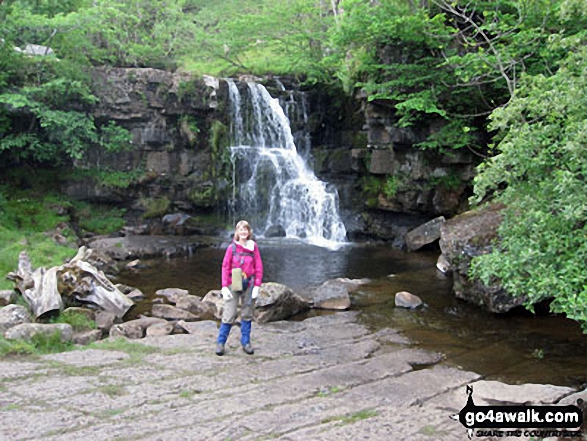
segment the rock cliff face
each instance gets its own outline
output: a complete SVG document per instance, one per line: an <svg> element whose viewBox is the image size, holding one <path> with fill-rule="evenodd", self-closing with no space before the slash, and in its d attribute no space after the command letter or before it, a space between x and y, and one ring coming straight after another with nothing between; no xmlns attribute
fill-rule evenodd
<svg viewBox="0 0 587 441"><path fill-rule="evenodd" d="M63 188L69 195L83 199L99 200L123 205L139 214L164 212L217 213L225 210L232 183L227 148L230 122L226 113L227 83L211 78L200 78L152 69L110 69L94 71L93 90L99 101L93 110L98 123L115 122L130 131L133 140L127 151L111 153L94 149L75 165L86 172L82 178L70 182ZM405 129L397 128L392 109L357 98L341 97L342 93L311 89L305 91L308 101L308 116L305 122L310 133L311 145L310 157L317 176L338 188L343 219L351 239L383 239L403 247L405 233L420 224L440 215L449 217L462 210L466 204L468 184L474 173L475 159L468 151L442 155L413 146L435 129L433 122L424 127ZM118 173L124 183L118 185L107 185L95 177L105 172ZM283 85L290 86L285 79L278 83L268 79L266 88L276 97ZM300 130L298 121L292 123L292 131Z"/></svg>
<svg viewBox="0 0 587 441"><path fill-rule="evenodd" d="M502 288L497 280L490 285L486 285L480 281L471 279L469 273L472 259L476 256L490 253L492 249L492 243L497 234L497 230L501 222L501 212L503 206L496 205L479 210L470 211L454 217L443 224L440 228L441 233L440 244L442 255L448 262L453 271L453 291L457 297L482 307L491 312L502 313L522 305L526 299L522 297L513 297Z"/></svg>
<svg viewBox="0 0 587 441"><path fill-rule="evenodd" d="M119 203L144 212L148 210L149 201L165 200L169 211L191 211L197 208L210 208L213 204L215 168L211 166L214 154L210 141L213 132L222 132L222 113L218 111L217 91L218 80L197 78L153 69L110 69L93 71L93 93L100 99L93 111L96 121L103 123L112 121L128 130L131 135L129 150L113 153L96 149L92 150L76 165L78 169L93 170L80 179L66 185L65 191L73 197ZM96 177L100 172L117 173L133 178L129 185L102 185Z"/></svg>
<svg viewBox="0 0 587 441"><path fill-rule="evenodd" d="M428 134L436 130L434 121L423 127L403 128L398 127L393 110L383 105L359 100L344 121L352 120L350 126L343 127L329 139L313 147L314 154L319 159L316 163L317 173L324 179L335 184L339 190L342 209L346 212L345 222L350 235L389 239L403 246L403 237L407 231L424 222L438 216L452 216L466 208L470 182L475 173L476 159L469 151L457 151L441 155L436 152L419 149L414 145L423 141Z"/></svg>

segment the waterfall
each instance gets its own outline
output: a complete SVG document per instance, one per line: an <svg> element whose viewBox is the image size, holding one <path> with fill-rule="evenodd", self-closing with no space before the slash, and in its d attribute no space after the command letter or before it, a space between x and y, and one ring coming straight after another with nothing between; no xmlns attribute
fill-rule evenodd
<svg viewBox="0 0 587 441"><path fill-rule="evenodd" d="M284 229L287 237L302 239L312 244L335 249L346 241L346 231L338 212L338 195L335 188L319 180L307 165L305 159L298 153L286 111L297 112L302 121L307 121L305 100L300 106L291 95L282 105L277 98L273 98L263 85L248 81L241 90L233 80L227 79L229 94L229 107L231 119L231 160L233 164L234 198L231 205L235 211L235 217L250 219L257 233L264 234L269 228L279 226ZM309 134L297 135L298 140L309 143Z"/></svg>

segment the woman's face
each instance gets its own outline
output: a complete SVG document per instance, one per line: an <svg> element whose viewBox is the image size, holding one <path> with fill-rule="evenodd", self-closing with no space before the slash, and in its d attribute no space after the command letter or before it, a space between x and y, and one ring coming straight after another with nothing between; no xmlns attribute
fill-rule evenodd
<svg viewBox="0 0 587 441"><path fill-rule="evenodd" d="M240 226L237 230L237 234L238 236L240 241L245 241L248 239L249 235L249 229L245 226Z"/></svg>

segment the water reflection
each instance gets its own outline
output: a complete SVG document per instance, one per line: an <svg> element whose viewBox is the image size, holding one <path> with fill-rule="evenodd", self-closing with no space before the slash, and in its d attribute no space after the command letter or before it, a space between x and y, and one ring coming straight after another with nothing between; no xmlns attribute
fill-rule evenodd
<svg viewBox="0 0 587 441"><path fill-rule="evenodd" d="M500 315L491 314L457 299L451 293L451 279L440 274L434 267L438 254L434 252L405 253L386 246L366 246L350 245L334 251L290 241L260 241L260 248L265 267L264 281L281 283L300 291L337 277L370 278L371 282L352 295L352 308L361 311L361 320L374 331L388 327L400 329L412 342L420 347L445 354L446 363L479 373L491 379L497 379L510 383L530 382L577 386L587 381L584 361L587 354L587 337L582 334L578 325L561 317L547 316L533 316L527 313ZM194 295L204 296L210 289L220 289L220 268L226 245L216 248L199 249L189 258L156 261L147 269L121 275L120 282L139 288L151 298L156 290L171 287L188 289ZM410 311L394 307L394 294L404 290L417 295L427 304L422 310ZM146 302L135 309L134 314L148 313L151 304Z"/></svg>

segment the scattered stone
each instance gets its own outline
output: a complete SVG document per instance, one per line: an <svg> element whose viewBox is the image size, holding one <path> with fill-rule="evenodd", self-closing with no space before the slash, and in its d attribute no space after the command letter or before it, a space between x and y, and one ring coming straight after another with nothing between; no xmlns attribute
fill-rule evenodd
<svg viewBox="0 0 587 441"><path fill-rule="evenodd" d="M176 304L179 299L189 295L189 291L184 289L176 288L167 288L156 291L156 295L164 297L168 299L171 303Z"/></svg>
<svg viewBox="0 0 587 441"><path fill-rule="evenodd" d="M16 301L17 293L13 290L0 290L0 306L4 306L12 304Z"/></svg>
<svg viewBox="0 0 587 441"><path fill-rule="evenodd" d="M522 405L526 404L531 405L550 404L557 403L561 398L576 392L574 388L560 386L537 384L510 385L496 381L487 381L483 380L473 384L473 396L476 405Z"/></svg>
<svg viewBox="0 0 587 441"><path fill-rule="evenodd" d="M156 337L169 335L173 332L174 328L174 323L158 323L151 326L146 329L146 337Z"/></svg>
<svg viewBox="0 0 587 441"><path fill-rule="evenodd" d="M452 218L441 226L441 237L439 243L442 253L451 266L453 274L453 290L456 297L495 313L503 313L522 305L528 300L526 296L513 297L499 284L497 280L487 285L477 279L469 279L472 258L492 252L492 243L497 237L498 228L501 223L503 205L489 205L483 208L466 212Z"/></svg>
<svg viewBox="0 0 587 441"><path fill-rule="evenodd" d="M126 264L126 267L130 269L134 269L139 267L141 264L141 263L140 259L136 259Z"/></svg>
<svg viewBox="0 0 587 441"><path fill-rule="evenodd" d="M11 328L5 332L5 338L11 340L29 340L36 335L43 335L49 337L58 332L60 333L60 338L62 342L68 342L72 341L73 333L73 329L71 325L62 323L54 324L28 323L22 323Z"/></svg>
<svg viewBox="0 0 587 441"><path fill-rule="evenodd" d="M351 304L348 285L350 284L345 281L341 281L342 279L330 280L324 283L319 287L312 290L308 293L308 297L313 308L325 309L344 310L350 308Z"/></svg>
<svg viewBox="0 0 587 441"><path fill-rule="evenodd" d="M6 331L11 328L15 326L23 323L27 323L31 322L31 317L29 311L24 307L20 305L13 305L11 304L0 309L0 332L4 333Z"/></svg>
<svg viewBox="0 0 587 441"><path fill-rule="evenodd" d="M438 259L436 265L437 269L446 274L447 273L451 271L451 267L450 264L446 258L443 254L441 254Z"/></svg>
<svg viewBox="0 0 587 441"><path fill-rule="evenodd" d="M179 308L171 305L161 304L163 305L153 305L151 313L153 317L157 317L162 318L168 320L197 320L198 317L188 311Z"/></svg>
<svg viewBox="0 0 587 441"><path fill-rule="evenodd" d="M190 312L192 314L198 319L203 320L209 320L214 318L216 311L216 307L214 303L208 302L204 302L201 297L197 296L188 295L178 300L176 307Z"/></svg>
<svg viewBox="0 0 587 441"><path fill-rule="evenodd" d="M98 329L89 330L78 332L74 332L72 338L72 343L80 345L87 345L94 342L99 341L102 337L102 331Z"/></svg>
<svg viewBox="0 0 587 441"><path fill-rule="evenodd" d="M281 237L286 237L286 232L284 228L280 225L272 225L265 231L264 236L268 238Z"/></svg>
<svg viewBox="0 0 587 441"><path fill-rule="evenodd" d="M336 282L340 282L346 286L349 293L352 292L356 291L360 286L366 284L371 283L371 280L367 278L357 279L341 278L332 279Z"/></svg>
<svg viewBox="0 0 587 441"><path fill-rule="evenodd" d="M445 217L440 216L412 230L405 235L406 244L409 250L414 251L426 245L431 243L440 238L440 228L446 221Z"/></svg>
<svg viewBox="0 0 587 441"><path fill-rule="evenodd" d="M142 318L133 320L123 323L113 325L109 333L109 337L116 337L120 336L132 339L142 339L145 335L147 329L151 326L160 323L168 323L164 319L152 317L144 317Z"/></svg>
<svg viewBox="0 0 587 441"><path fill-rule="evenodd" d="M417 296L405 291L402 291L395 294L395 305L398 307L413 309L418 307L422 304L422 300Z"/></svg>
<svg viewBox="0 0 587 441"><path fill-rule="evenodd" d="M126 294L128 298L132 300L133 302L137 302L145 299L145 296L143 292L138 289L134 288L132 291L127 294Z"/></svg>
<svg viewBox="0 0 587 441"><path fill-rule="evenodd" d="M255 314L257 322L261 323L282 320L289 318L303 311L309 309L309 303L290 288L285 285L269 282L261 285L260 294L256 301L255 310Z"/></svg>
<svg viewBox="0 0 587 441"><path fill-rule="evenodd" d="M104 311L96 311L95 315L95 319L96 327L107 335L110 331L110 330L116 321L116 316L112 313Z"/></svg>

